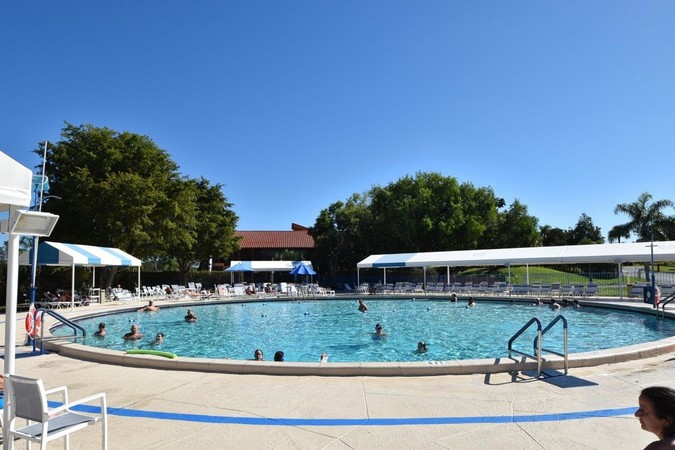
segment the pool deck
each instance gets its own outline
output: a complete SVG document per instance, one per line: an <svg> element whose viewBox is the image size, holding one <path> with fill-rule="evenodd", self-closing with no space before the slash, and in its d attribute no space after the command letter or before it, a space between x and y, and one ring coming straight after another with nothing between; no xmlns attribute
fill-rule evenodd
<svg viewBox="0 0 675 450"><path fill-rule="evenodd" d="M632 416L640 389L654 385L675 386L675 356L672 352L649 358L590 367L572 368L567 376L549 376L539 379L527 372L458 375L414 376L356 376L344 377L234 374L127 367L80 360L56 354L30 355L31 347L21 345L17 348L16 373L42 379L47 387L69 385L72 400L97 392L106 392L109 402L109 449L216 449L220 448L331 449L427 449L431 448L590 449L643 448L656 437L640 429L637 419ZM72 435L72 449L99 449L101 426L95 426ZM19 314L17 342L23 343L23 314ZM109 308L105 305L76 309L75 314ZM4 337L4 319L2 315L2 333ZM552 369L546 375L557 375Z"/></svg>

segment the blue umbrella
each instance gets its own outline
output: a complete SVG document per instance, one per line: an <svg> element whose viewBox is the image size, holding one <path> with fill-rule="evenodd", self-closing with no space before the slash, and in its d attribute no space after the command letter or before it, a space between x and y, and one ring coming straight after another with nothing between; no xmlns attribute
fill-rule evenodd
<svg viewBox="0 0 675 450"><path fill-rule="evenodd" d="M256 271L251 267L251 262L249 261L242 261L224 270L231 273L231 280L232 284L234 282L233 275L234 272L252 272Z"/></svg>
<svg viewBox="0 0 675 450"><path fill-rule="evenodd" d="M294 266L294 268L288 273L295 275L315 275L316 273L312 268L306 265L302 262L301 262Z"/></svg>
<svg viewBox="0 0 675 450"><path fill-rule="evenodd" d="M251 262L249 261L242 261L237 264L228 268L229 269L225 269L225 271L230 272L253 272L254 270L251 266Z"/></svg>

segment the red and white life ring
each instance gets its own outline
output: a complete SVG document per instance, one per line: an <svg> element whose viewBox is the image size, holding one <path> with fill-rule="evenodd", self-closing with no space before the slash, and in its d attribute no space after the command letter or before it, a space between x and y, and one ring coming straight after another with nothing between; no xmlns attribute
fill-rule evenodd
<svg viewBox="0 0 675 450"><path fill-rule="evenodd" d="M36 309L32 304L26 316L25 322L25 326L27 334L32 338L33 338L40 333L41 323L41 318L42 314L38 314Z"/></svg>

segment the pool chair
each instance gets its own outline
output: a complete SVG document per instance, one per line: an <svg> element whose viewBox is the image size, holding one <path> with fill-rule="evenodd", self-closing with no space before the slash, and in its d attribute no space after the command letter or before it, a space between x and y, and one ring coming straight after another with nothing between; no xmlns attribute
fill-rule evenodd
<svg viewBox="0 0 675 450"><path fill-rule="evenodd" d="M12 448L14 439L25 439L29 443L34 442L39 443L41 449L46 449L49 441L63 437L66 450L69 449L69 434L95 424L101 419L102 425L102 449L107 449L107 421L106 398L105 393L98 393L73 402L69 402L67 388L63 386L46 390L41 380L6 374L5 379L5 403L4 407L9 409L9 423L3 424L9 428L5 431L9 437L6 448ZM101 415L77 412L70 409L77 406L95 402L100 404ZM61 392L62 402L60 406L49 408L47 396ZM27 421L27 425L17 426L17 419L23 419ZM87 408L85 405L79 408Z"/></svg>

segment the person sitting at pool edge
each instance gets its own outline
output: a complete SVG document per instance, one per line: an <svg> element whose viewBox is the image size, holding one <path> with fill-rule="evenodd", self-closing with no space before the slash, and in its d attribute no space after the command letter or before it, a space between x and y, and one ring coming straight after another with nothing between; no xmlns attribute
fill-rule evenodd
<svg viewBox="0 0 675 450"><path fill-rule="evenodd" d="M160 344L164 342L165 335L161 332L157 333L157 334L153 343L154 345Z"/></svg>
<svg viewBox="0 0 675 450"><path fill-rule="evenodd" d="M675 449L675 390L669 387L653 386L642 390L638 401L639 405L639 409L635 411L634 415L640 420L641 428L654 434L660 439L649 444L644 450Z"/></svg>
<svg viewBox="0 0 675 450"><path fill-rule="evenodd" d="M104 337L106 334L106 327L105 323L101 322L98 326L98 330L95 332L94 331L94 336L100 337Z"/></svg>
<svg viewBox="0 0 675 450"><path fill-rule="evenodd" d="M131 327L130 332L125 334L122 338L126 341L138 340L142 338L143 336L139 331L138 325L134 324Z"/></svg>
<svg viewBox="0 0 675 450"><path fill-rule="evenodd" d="M155 312L159 310L160 308L154 305L154 301L153 300L149 300L148 305L145 306L139 309L138 312Z"/></svg>
<svg viewBox="0 0 675 450"><path fill-rule="evenodd" d="M368 307L367 306L362 299L359 299L358 302L359 302L358 309L360 312L364 312L368 311Z"/></svg>
<svg viewBox="0 0 675 450"><path fill-rule="evenodd" d="M254 360L258 361L262 361L264 360L263 355L263 351L260 349L256 349L254 352Z"/></svg>
<svg viewBox="0 0 675 450"><path fill-rule="evenodd" d="M284 352L282 351L276 351L274 357L274 361L279 362L283 362L284 360Z"/></svg>
<svg viewBox="0 0 675 450"><path fill-rule="evenodd" d="M427 346L425 342L423 341L419 341L417 347L417 351L420 353L424 353L428 351Z"/></svg>
<svg viewBox="0 0 675 450"><path fill-rule="evenodd" d="M185 321L188 322L196 322L197 320L197 316L193 313L191 309L188 309L187 313L185 317Z"/></svg>

